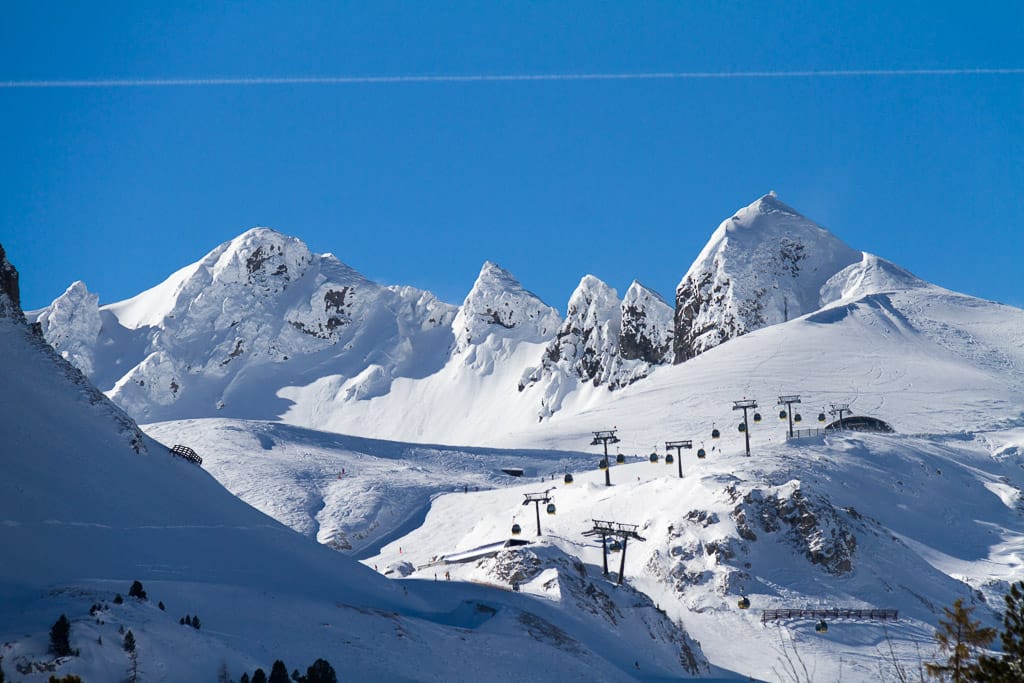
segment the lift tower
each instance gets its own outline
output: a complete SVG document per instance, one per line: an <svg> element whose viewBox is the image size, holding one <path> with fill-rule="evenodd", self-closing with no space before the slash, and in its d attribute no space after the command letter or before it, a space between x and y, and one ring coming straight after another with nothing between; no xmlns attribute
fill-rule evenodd
<svg viewBox="0 0 1024 683"><path fill-rule="evenodd" d="M635 540L643 541L647 540L637 533L638 525L624 524L611 521L604 521L595 519L591 530L583 532L583 536L600 536L602 540L603 552L603 574L608 577L607 548L607 537L615 537L621 539L621 552L620 567L617 584L621 586L624 576L624 570L627 540L631 538Z"/></svg>
<svg viewBox="0 0 1024 683"><path fill-rule="evenodd" d="M679 441L669 441L665 442L665 450L673 448L677 450L677 457L679 478L683 478L681 463L682 463L681 452L682 449L692 449L692 440L681 440Z"/></svg>
<svg viewBox="0 0 1024 683"><path fill-rule="evenodd" d="M789 431L788 432L789 438L793 438L793 420L792 405L801 403L800 395L783 395L778 397L778 405L786 405L787 411Z"/></svg>
<svg viewBox="0 0 1024 683"><path fill-rule="evenodd" d="M604 458L601 463L605 473L606 486L611 486L610 477L610 464L608 458L608 443L617 443L621 440L616 436L617 429L593 432L594 438L590 445L603 445L604 449Z"/></svg>
<svg viewBox="0 0 1024 683"><path fill-rule="evenodd" d="M548 489L541 493L524 493L525 499L522 506L526 506L532 503L535 505L537 533L537 537L542 535L540 522L539 509L540 504L548 504L552 501L548 491L553 489Z"/></svg>
<svg viewBox="0 0 1024 683"><path fill-rule="evenodd" d="M834 417L838 415L840 429L844 429L843 417L844 413L852 414L848 403L832 403L830 406L830 414Z"/></svg>
<svg viewBox="0 0 1024 683"><path fill-rule="evenodd" d="M749 433L748 410L757 408L757 404L756 400L750 399L744 399L739 401L734 401L733 410L743 410L743 425L742 425L745 438L745 448L746 456L750 457L750 444Z"/></svg>

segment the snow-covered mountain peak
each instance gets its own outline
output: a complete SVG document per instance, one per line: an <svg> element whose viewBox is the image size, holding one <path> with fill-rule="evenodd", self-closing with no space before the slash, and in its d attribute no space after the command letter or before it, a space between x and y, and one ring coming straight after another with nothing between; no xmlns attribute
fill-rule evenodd
<svg viewBox="0 0 1024 683"><path fill-rule="evenodd" d="M491 261L486 261L483 265L477 279L452 323L456 341L456 351L462 351L472 345L481 343L491 337L531 342L541 342L551 338L562 321L557 311L543 302L533 293L525 289L511 273Z"/></svg>
<svg viewBox="0 0 1024 683"><path fill-rule="evenodd" d="M94 349L102 326L98 303L99 295L89 292L84 282L76 281L39 316L38 321L44 337L59 354L87 375L92 375L94 368Z"/></svg>
<svg viewBox="0 0 1024 683"><path fill-rule="evenodd" d="M822 288L831 277L848 266L862 262L863 254L851 248L831 233L800 214L770 193L743 208L719 226L677 287L676 298L674 351L676 363L687 360L727 340L765 326L779 323L816 310L823 305Z"/></svg>
<svg viewBox="0 0 1024 683"><path fill-rule="evenodd" d="M215 282L228 283L244 283L260 286L269 291L282 291L289 282L301 276L314 258L305 243L297 238L285 235L270 228L255 227L217 248L202 261L209 270Z"/></svg>

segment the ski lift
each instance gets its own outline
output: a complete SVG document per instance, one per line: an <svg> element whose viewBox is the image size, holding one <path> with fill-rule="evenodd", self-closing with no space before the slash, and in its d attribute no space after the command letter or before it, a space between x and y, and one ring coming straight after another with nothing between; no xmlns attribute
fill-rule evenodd
<svg viewBox="0 0 1024 683"><path fill-rule="evenodd" d="M781 410L779 413L779 418L780 420L784 420L787 418L787 414L785 410Z"/></svg>
<svg viewBox="0 0 1024 683"><path fill-rule="evenodd" d="M659 457L657 453L656 452L652 452L649 457L649 461L652 463L656 463L659 461Z"/></svg>
<svg viewBox="0 0 1024 683"><path fill-rule="evenodd" d="M697 452L697 458L700 459L705 459L706 455L706 452L704 448L700 448Z"/></svg>
<svg viewBox="0 0 1024 683"><path fill-rule="evenodd" d="M606 458L602 458L599 463L599 469L604 470L608 468L608 462Z"/></svg>
<svg viewBox="0 0 1024 683"><path fill-rule="evenodd" d="M799 423L803 420L801 414L797 413L793 415L793 419L795 423Z"/></svg>
<svg viewBox="0 0 1024 683"><path fill-rule="evenodd" d="M512 535L516 536L521 534L522 529L521 528L521 527L517 522L512 525L511 531Z"/></svg>
<svg viewBox="0 0 1024 683"><path fill-rule="evenodd" d="M823 423L826 421L826 417L824 412L822 412L818 414L818 422Z"/></svg>
<svg viewBox="0 0 1024 683"><path fill-rule="evenodd" d="M823 619L818 621L815 625L815 631L818 633L827 633L828 629L827 623Z"/></svg>
<svg viewBox="0 0 1024 683"><path fill-rule="evenodd" d="M616 462L619 464L623 464L625 461L625 457L623 454L619 453L616 456Z"/></svg>
<svg viewBox="0 0 1024 683"><path fill-rule="evenodd" d="M665 455L665 462L666 464L670 464L674 463L674 456L670 453Z"/></svg>
<svg viewBox="0 0 1024 683"><path fill-rule="evenodd" d="M546 510L547 514L552 515L556 514L556 508L555 504L551 503L550 502L547 506Z"/></svg>
<svg viewBox="0 0 1024 683"><path fill-rule="evenodd" d="M750 601L746 596L742 596L739 600L737 604L739 609L748 609L750 606Z"/></svg>
<svg viewBox="0 0 1024 683"><path fill-rule="evenodd" d="M762 421L762 417L760 413L759 412L755 412L753 417L753 421L756 423L760 423Z"/></svg>
<svg viewBox="0 0 1024 683"><path fill-rule="evenodd" d="M745 423L741 423L738 425L738 429L740 433L746 432L746 425Z"/></svg>
<svg viewBox="0 0 1024 683"><path fill-rule="evenodd" d="M719 439L720 437L720 432L717 428L713 428L711 435L712 440L713 439Z"/></svg>
<svg viewBox="0 0 1024 683"><path fill-rule="evenodd" d="M574 480L572 473L566 473L563 480L565 485L572 484Z"/></svg>

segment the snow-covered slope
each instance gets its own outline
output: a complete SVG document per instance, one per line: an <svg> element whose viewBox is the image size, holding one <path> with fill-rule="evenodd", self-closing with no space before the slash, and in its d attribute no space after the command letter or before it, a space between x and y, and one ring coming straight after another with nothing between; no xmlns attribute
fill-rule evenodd
<svg viewBox="0 0 1024 683"><path fill-rule="evenodd" d="M570 394L561 412L502 437L485 431L487 424L516 423L508 401L490 413L487 401L452 402L461 418L443 423L455 441L567 449L586 448L594 430L618 427L628 464L611 468L612 488L604 488L595 448L569 487L551 470L526 468L529 480L509 487L436 497L425 514L400 495L390 522L375 511L374 542L360 547L367 564L431 581L447 572L454 580L501 584L517 581L524 592L573 605L582 593L602 605L605 585L589 592L573 577L600 574L601 548L582 535L597 518L637 524L646 541L629 544L625 575L632 601L650 601L696 636L712 663L768 680L779 679L782 643L793 643L820 680L878 680L889 646L906 665L931 656L932 630L942 607L962 596L989 623L1005 585L1024 573L1024 460L1024 311L933 287L877 257L864 255L829 278L820 288L828 305L788 322L761 328L615 392L590 385ZM786 443L785 423L775 418L777 396L801 393L802 427L814 427L831 403L850 403L854 412L883 418L898 431L892 435L832 434ZM789 619L776 626L759 623L763 608L832 608L899 609L900 620L887 625L831 619L827 635L814 633L814 620ZM552 488L557 514L543 517L544 542L516 553L489 548L517 521L532 539L533 507L522 507L523 494ZM461 481L502 484L501 477L482 478L479 459L452 458L422 481L435 493L456 489ZM751 426L752 458L745 458L733 400L755 398L766 420ZM671 465L647 463L645 454L674 439L693 439L695 450L683 451L683 480ZM420 405L427 382L397 382L408 406ZM389 412L388 397L379 398L342 430ZM349 481L350 497L378 488L392 476ZM604 612L626 624L629 615L614 601ZM149 429L195 429L199 439L203 427L169 423ZM408 448L410 468L425 467L423 456ZM741 594L751 598L751 611L735 609ZM552 459L573 468L579 460L560 454ZM301 472L283 475L302 489ZM622 556L611 555L612 580ZM224 469L236 474L246 466L227 463ZM698 461L694 451L703 446L708 458ZM720 441L710 438L715 425L723 431ZM234 426L258 434L266 427ZM267 496L256 489L242 496Z"/></svg>
<svg viewBox="0 0 1024 683"><path fill-rule="evenodd" d="M27 327L17 302L17 274L0 252L0 425L4 476L0 488L0 656L6 676L30 683L73 673L94 681L121 680L134 665L120 644L126 628L133 632L137 645L135 665L143 681L214 681L222 670L233 678L280 658L302 670L318 657L330 659L346 680L497 680L552 676L569 679L629 680L634 670L630 642L649 643L649 635L620 637L604 620L571 614L551 603L480 586L388 581L371 569L295 533L233 496L198 466L174 456L164 446L142 435L132 421ZM689 673L676 656L678 643L688 644L690 673L707 668L699 649L676 625L651 608L648 617L660 629L650 670L658 678ZM48 654L48 630L62 612L70 618L72 657ZM116 594L126 595L133 579L143 582L150 599L115 600ZM202 618L201 630L178 623L187 614Z"/></svg>

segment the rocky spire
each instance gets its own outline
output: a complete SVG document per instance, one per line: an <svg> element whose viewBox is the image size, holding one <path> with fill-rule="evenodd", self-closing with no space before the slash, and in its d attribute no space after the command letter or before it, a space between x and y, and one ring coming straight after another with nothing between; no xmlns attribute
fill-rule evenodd
<svg viewBox="0 0 1024 683"><path fill-rule="evenodd" d="M17 270L7 259L2 245L0 245L0 317L9 317L19 319L24 319L20 304L19 278Z"/></svg>

